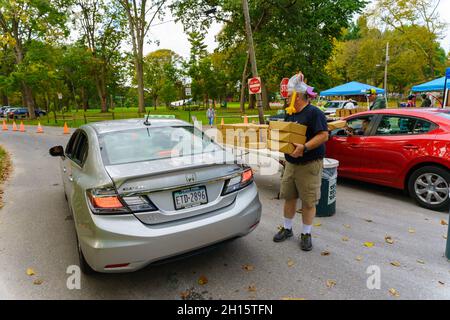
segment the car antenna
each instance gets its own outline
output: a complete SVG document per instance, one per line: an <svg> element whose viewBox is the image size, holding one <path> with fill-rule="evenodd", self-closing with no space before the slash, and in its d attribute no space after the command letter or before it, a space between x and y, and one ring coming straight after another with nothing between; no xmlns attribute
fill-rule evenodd
<svg viewBox="0 0 450 320"><path fill-rule="evenodd" d="M149 126L152 124L149 122L149 118L150 112L151 109L149 109L147 114L146 117L145 122L144 120L144 125Z"/></svg>

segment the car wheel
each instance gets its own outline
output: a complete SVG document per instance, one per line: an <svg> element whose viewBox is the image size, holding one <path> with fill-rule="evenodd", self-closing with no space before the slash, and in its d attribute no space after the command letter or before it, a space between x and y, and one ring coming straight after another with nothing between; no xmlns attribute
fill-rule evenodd
<svg viewBox="0 0 450 320"><path fill-rule="evenodd" d="M79 260L79 265L82 272L87 275L95 274L96 272L95 270L90 267L86 260L82 251L81 246L77 237L77 248Z"/></svg>
<svg viewBox="0 0 450 320"><path fill-rule="evenodd" d="M436 166L425 166L414 171L410 177L408 183L408 189L410 196L416 200L420 206L433 210L437 210L440 211L448 209L450 204L449 192L450 180L450 173L446 170Z"/></svg>

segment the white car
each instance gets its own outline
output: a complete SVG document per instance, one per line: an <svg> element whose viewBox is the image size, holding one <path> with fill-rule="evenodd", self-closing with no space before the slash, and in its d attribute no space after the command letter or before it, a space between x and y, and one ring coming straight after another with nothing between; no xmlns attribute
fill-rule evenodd
<svg viewBox="0 0 450 320"><path fill-rule="evenodd" d="M326 110L324 111L327 116L331 116L335 114L338 108L339 109L343 109L345 105L350 101L346 100L334 100L332 101L328 101L324 106L324 107ZM352 101L355 107L357 107L358 106L356 101Z"/></svg>

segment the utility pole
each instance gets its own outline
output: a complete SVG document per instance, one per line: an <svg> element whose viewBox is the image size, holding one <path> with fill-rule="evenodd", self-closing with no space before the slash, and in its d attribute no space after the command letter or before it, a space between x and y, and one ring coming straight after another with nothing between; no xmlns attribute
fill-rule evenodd
<svg viewBox="0 0 450 320"><path fill-rule="evenodd" d="M388 94L387 89L387 74L389 58L389 42L387 42L386 47L386 55L385 66L384 83L385 96L386 104L386 109L387 107L388 100L387 97Z"/></svg>
<svg viewBox="0 0 450 320"><path fill-rule="evenodd" d="M258 77L256 58L254 47L252 32L249 13L248 0L242 0L243 10L245 21L245 27L246 35L248 43L248 51L251 64L252 72L253 77ZM256 100L258 109L259 119L260 124L264 124L264 116L262 102L262 98L259 92L256 96Z"/></svg>

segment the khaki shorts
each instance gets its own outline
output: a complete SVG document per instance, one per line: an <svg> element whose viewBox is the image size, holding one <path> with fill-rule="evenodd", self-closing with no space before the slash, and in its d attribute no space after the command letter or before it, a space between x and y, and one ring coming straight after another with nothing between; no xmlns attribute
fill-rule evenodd
<svg viewBox="0 0 450 320"><path fill-rule="evenodd" d="M281 183L280 198L288 200L300 198L303 207L313 207L317 205L320 199L320 194L323 166L323 159L319 159L303 164L294 164L287 162L284 171Z"/></svg>

